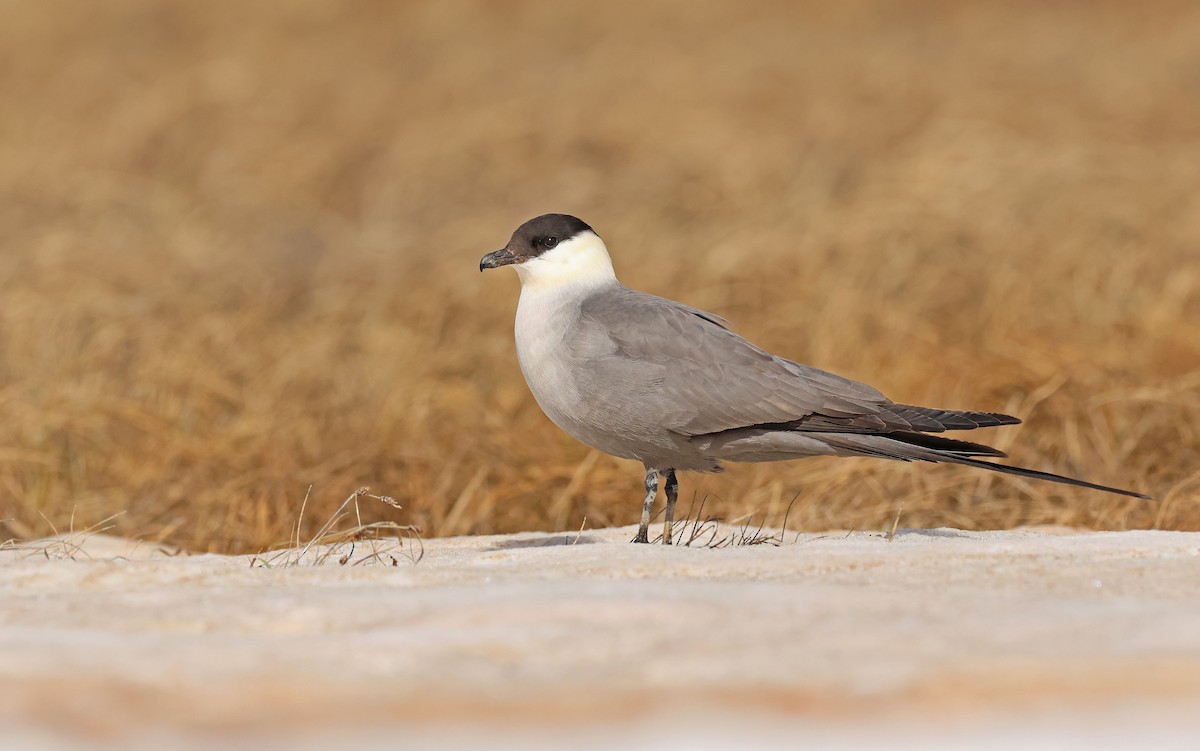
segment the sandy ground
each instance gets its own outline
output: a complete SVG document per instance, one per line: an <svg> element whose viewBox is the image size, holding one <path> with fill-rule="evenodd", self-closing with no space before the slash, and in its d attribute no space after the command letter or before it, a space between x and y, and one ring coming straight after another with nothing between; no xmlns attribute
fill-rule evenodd
<svg viewBox="0 0 1200 751"><path fill-rule="evenodd" d="M1200 533L901 530L893 542L872 533L789 534L786 545L708 549L627 545L632 528L563 535L534 534L427 540L419 564L397 551L373 557L368 546L320 548L263 558L173 555L148 545L101 536L23 544L0 552L0 718L11 747L200 747L217 742L261 748L425 745L691 747L816 745L830 747L1005 746L1015 741L1038 747L1116 747L1147 742L1184 747L1200 720Z"/></svg>

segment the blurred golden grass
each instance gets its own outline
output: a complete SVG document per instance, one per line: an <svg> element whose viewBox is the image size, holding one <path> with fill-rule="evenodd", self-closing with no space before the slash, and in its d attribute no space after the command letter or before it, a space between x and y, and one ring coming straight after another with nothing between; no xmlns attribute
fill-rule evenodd
<svg viewBox="0 0 1200 751"><path fill-rule="evenodd" d="M609 3L599 7L553 2L34 2L8 3L0 39L0 516L13 536L43 534L73 515L83 527L120 512L116 532L203 550L252 551L287 539L310 485L309 524L326 517L353 488L366 484L406 507L393 517L433 535L626 524L637 518L641 469L578 446L543 418L520 379L510 338L516 279L476 273L479 255L503 244L519 221L550 210L580 214L606 238L625 283L718 312L754 341L780 354L870 382L901 402L1013 412L1028 422L988 435L1018 463L1152 493L1154 504L953 468L842 460L737 466L722 476L684 478L684 497L708 496L707 511L732 515L754 511L776 524L793 496L792 528L889 528L902 501L902 525L984 528L1029 524L1200 529L1200 8L1188 3Z"/></svg>

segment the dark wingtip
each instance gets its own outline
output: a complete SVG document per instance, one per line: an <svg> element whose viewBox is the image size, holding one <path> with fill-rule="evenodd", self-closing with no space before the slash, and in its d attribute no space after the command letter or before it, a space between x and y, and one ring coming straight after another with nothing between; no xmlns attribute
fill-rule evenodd
<svg viewBox="0 0 1200 751"><path fill-rule="evenodd" d="M1019 424L1023 422L1017 417L1000 413L964 410L951 410L898 403L889 406L892 414L908 422L913 430L921 432L941 432L945 430L967 430Z"/></svg>

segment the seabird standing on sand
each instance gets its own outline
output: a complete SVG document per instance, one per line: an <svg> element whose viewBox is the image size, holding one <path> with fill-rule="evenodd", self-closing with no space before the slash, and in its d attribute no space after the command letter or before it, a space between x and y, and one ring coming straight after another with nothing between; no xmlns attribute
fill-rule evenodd
<svg viewBox="0 0 1200 751"><path fill-rule="evenodd" d="M992 447L933 434L1020 423L1016 417L996 413L937 409L895 403L870 386L771 355L734 333L725 319L680 303L629 289L618 282L605 244L587 223L569 215L546 214L520 225L505 247L482 257L480 271L513 265L522 284L515 324L516 351L525 380L542 410L559 427L583 443L614 456L641 461L645 467L645 497L636 542L648 543L648 528L660 478L665 482L666 504L663 544L671 544L679 471L720 472L720 461L763 462L822 455L954 463L1143 498L1141 494L1039 471L977 459L1006 456Z"/></svg>

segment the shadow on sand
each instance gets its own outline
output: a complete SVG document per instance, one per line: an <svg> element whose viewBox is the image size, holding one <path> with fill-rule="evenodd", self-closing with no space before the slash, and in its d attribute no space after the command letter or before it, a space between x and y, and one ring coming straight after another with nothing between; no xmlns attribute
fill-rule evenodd
<svg viewBox="0 0 1200 751"><path fill-rule="evenodd" d="M969 538L970 535L960 530L945 528L939 528L935 529L898 529L895 533L896 538L911 536L949 538Z"/></svg>
<svg viewBox="0 0 1200 751"><path fill-rule="evenodd" d="M487 550L503 550L529 548L548 547L595 544L601 541L585 535L569 533L561 535L555 535L547 537L521 538L501 541L491 546Z"/></svg>

